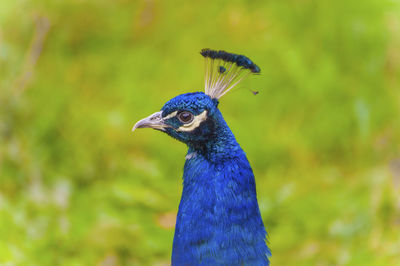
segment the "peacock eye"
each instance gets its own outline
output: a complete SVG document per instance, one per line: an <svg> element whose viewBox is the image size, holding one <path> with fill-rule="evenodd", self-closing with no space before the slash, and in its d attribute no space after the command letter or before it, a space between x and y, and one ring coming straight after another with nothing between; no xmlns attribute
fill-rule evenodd
<svg viewBox="0 0 400 266"><path fill-rule="evenodd" d="M182 112L178 114L178 118L182 123L186 124L192 122L194 118L194 116L191 112L185 111Z"/></svg>

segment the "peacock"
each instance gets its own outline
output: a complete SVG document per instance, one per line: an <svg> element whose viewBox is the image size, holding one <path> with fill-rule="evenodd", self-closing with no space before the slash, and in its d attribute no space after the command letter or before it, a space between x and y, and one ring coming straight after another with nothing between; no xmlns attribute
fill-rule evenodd
<svg viewBox="0 0 400 266"><path fill-rule="evenodd" d="M250 74L259 74L261 69L246 56L227 52L222 50L203 49L200 53L205 59L205 92L195 92L179 95L166 102L161 110L137 122L133 127L132 131L138 128L152 128L166 133L170 136L184 143L188 146L183 176L183 189L177 217L173 243L171 265L269 265L270 250L267 245L267 234L261 216L257 200L254 174L245 153L236 140L218 108L219 100L223 96Z"/></svg>

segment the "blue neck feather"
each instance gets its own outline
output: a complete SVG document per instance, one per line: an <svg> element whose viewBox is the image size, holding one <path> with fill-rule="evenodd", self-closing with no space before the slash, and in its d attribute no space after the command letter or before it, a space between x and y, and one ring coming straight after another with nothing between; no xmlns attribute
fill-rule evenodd
<svg viewBox="0 0 400 266"><path fill-rule="evenodd" d="M216 122L215 137L202 144L188 144L189 148L187 159L184 167L183 184L183 191L178 213L173 246L172 265L269 265L268 257L270 253L265 241L266 234L257 202L254 175L244 152L236 141L235 137L227 125L218 109L212 116Z"/></svg>

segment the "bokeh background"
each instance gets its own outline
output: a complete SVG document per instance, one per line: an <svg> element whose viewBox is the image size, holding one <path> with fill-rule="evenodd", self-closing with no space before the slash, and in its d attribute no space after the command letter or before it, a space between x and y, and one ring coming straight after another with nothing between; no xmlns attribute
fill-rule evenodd
<svg viewBox="0 0 400 266"><path fill-rule="evenodd" d="M221 100L220 108L248 157L255 172L260 207L269 236L273 265L400 265L400 2L396 0L347 0L325 1L309 0L223 1L101 0L2 0L0 6L0 265L169 265L175 218L181 191L181 179L186 147L165 135L151 130L140 130L132 134L130 130L136 121L160 109L167 100L181 93L203 90L204 61L198 52L203 48L222 49L247 55L261 67L262 75L249 78ZM260 92L255 97L250 90Z"/></svg>

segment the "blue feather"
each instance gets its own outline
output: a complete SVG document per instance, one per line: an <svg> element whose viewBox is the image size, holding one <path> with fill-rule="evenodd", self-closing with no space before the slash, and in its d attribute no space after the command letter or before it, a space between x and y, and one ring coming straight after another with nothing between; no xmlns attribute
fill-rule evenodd
<svg viewBox="0 0 400 266"><path fill-rule="evenodd" d="M268 257L271 253L265 242L266 234L257 202L254 175L245 154L237 142L218 109L214 109L213 118L217 126L215 132L218 137L208 144L206 148L201 148L189 146L188 154L196 154L185 162L183 180L183 191L178 213L173 246L172 265L269 265Z"/></svg>

